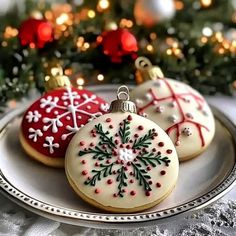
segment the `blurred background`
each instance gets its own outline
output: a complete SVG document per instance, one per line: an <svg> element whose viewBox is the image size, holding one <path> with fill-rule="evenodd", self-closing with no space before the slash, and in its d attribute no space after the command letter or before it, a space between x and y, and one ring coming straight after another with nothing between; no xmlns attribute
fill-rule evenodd
<svg viewBox="0 0 236 236"><path fill-rule="evenodd" d="M109 0L72 0L64 1L0 0L0 105L4 106L10 99L18 99L26 96L31 88L35 88L41 92L45 91L43 83L46 76L51 73L52 69L62 67L65 75L69 76L74 86L80 87L93 84L98 85L106 83L116 83L135 84L135 68L134 61L139 56L145 56L151 60L153 64L159 66L166 77L171 77L189 84L204 94L214 95L218 93L231 95L236 87L235 71L236 39L236 0Z"/></svg>

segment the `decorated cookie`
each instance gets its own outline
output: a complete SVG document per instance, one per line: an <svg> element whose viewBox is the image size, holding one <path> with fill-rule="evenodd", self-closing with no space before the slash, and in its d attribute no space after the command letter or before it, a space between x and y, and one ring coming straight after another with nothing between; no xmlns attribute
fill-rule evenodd
<svg viewBox="0 0 236 236"><path fill-rule="evenodd" d="M177 179L179 166L177 154L174 146L168 135L155 123L147 119L132 112L135 112L135 106L133 102L118 99L117 101L113 101L111 107L111 113L103 115L84 126L72 139L68 147L66 154L65 168L68 180L75 192L83 199L90 204L99 208L112 212L134 212L143 210L151 207L157 204L163 200L170 194L176 183Z"/></svg>
<svg viewBox="0 0 236 236"><path fill-rule="evenodd" d="M196 156L205 150L212 140L215 132L215 123L213 115L206 101L196 90L185 84L171 79L154 77L150 76L150 79L145 81L134 89L131 93L131 99L136 103L138 114L146 117L152 120L165 130L172 140L175 145L180 161L187 160Z"/></svg>
<svg viewBox="0 0 236 236"><path fill-rule="evenodd" d="M107 109L107 105L104 100L101 99L91 92L86 90L81 90L67 86L66 88L62 88L49 91L31 105L24 115L21 126L20 140L25 151L33 158L49 166L58 167L64 167L64 158L67 147L74 134L89 121L105 113Z"/></svg>

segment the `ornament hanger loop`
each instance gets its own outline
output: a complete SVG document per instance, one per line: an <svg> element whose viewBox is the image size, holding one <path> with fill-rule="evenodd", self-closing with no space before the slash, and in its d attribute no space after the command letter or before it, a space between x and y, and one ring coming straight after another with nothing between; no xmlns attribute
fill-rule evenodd
<svg viewBox="0 0 236 236"><path fill-rule="evenodd" d="M148 58L144 57L138 57L135 61L135 67L138 69L145 69L152 66L152 64L150 60Z"/></svg>
<svg viewBox="0 0 236 236"><path fill-rule="evenodd" d="M125 100L125 101L129 100L130 96L129 95L129 88L127 86L123 85L119 87L117 91L117 99L120 100Z"/></svg>

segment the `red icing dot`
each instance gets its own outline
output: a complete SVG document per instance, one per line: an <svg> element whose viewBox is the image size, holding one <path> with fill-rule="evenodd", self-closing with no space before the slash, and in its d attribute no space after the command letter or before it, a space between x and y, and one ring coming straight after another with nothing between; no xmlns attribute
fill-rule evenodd
<svg viewBox="0 0 236 236"><path fill-rule="evenodd" d="M116 160L116 164L121 164L121 160Z"/></svg>
<svg viewBox="0 0 236 236"><path fill-rule="evenodd" d="M86 164L86 161L84 160L81 161L82 164Z"/></svg>
<svg viewBox="0 0 236 236"><path fill-rule="evenodd" d="M150 171L151 169L150 165L149 167L148 165L147 170Z"/></svg>
<svg viewBox="0 0 236 236"><path fill-rule="evenodd" d="M95 166L98 167L100 164L97 162L95 162Z"/></svg>
<svg viewBox="0 0 236 236"><path fill-rule="evenodd" d="M158 181L156 184L157 189L158 188L162 187L161 186L161 185Z"/></svg>
<svg viewBox="0 0 236 236"><path fill-rule="evenodd" d="M111 118L107 118L106 121L107 122L111 122Z"/></svg>
<svg viewBox="0 0 236 236"><path fill-rule="evenodd" d="M122 159L121 162L122 166L124 163L124 161Z"/></svg>
<svg viewBox="0 0 236 236"><path fill-rule="evenodd" d="M128 160L127 165L130 166L131 164L130 160L129 162Z"/></svg>
<svg viewBox="0 0 236 236"><path fill-rule="evenodd" d="M171 154L172 152L171 148L170 150L169 148L166 152L168 153L166 154Z"/></svg>
<svg viewBox="0 0 236 236"><path fill-rule="evenodd" d="M90 146L93 147L94 145L93 141L92 143L91 141Z"/></svg>
<svg viewBox="0 0 236 236"><path fill-rule="evenodd" d="M80 146L84 146L85 144L84 140L83 142L82 140L80 143Z"/></svg>
<svg viewBox="0 0 236 236"><path fill-rule="evenodd" d="M109 128L112 129L113 129L114 126L113 125L109 125Z"/></svg>
<svg viewBox="0 0 236 236"><path fill-rule="evenodd" d="M159 151L156 153L159 155L161 155L161 152Z"/></svg>
<svg viewBox="0 0 236 236"><path fill-rule="evenodd" d="M151 186L152 185L152 181L151 180L148 182Z"/></svg>
<svg viewBox="0 0 236 236"><path fill-rule="evenodd" d="M109 164L111 163L111 160L107 159L109 160L106 160L106 163Z"/></svg>
<svg viewBox="0 0 236 236"><path fill-rule="evenodd" d="M96 194L100 193L100 189L97 189L96 187L95 192Z"/></svg>
<svg viewBox="0 0 236 236"><path fill-rule="evenodd" d="M158 145L159 147L163 147L164 146L164 142L159 142Z"/></svg>
<svg viewBox="0 0 236 236"><path fill-rule="evenodd" d="M152 151L155 152L156 152L156 148L153 148Z"/></svg>
<svg viewBox="0 0 236 236"><path fill-rule="evenodd" d="M118 196L115 192L113 195L113 197L117 197Z"/></svg>
<svg viewBox="0 0 236 236"><path fill-rule="evenodd" d="M122 192L125 193L126 191L126 189L123 189Z"/></svg>
<svg viewBox="0 0 236 236"><path fill-rule="evenodd" d="M135 134L134 137L137 138L140 136L137 134Z"/></svg>
<svg viewBox="0 0 236 236"><path fill-rule="evenodd" d="M123 148L124 147L123 144L120 144L120 148Z"/></svg>
<svg viewBox="0 0 236 236"><path fill-rule="evenodd" d="M127 171L128 169L128 167L124 167L124 170Z"/></svg>
<svg viewBox="0 0 236 236"><path fill-rule="evenodd" d="M113 170L112 174L113 173L115 175L117 173L116 170Z"/></svg>
<svg viewBox="0 0 236 236"><path fill-rule="evenodd" d="M82 173L82 175L87 175L88 173L88 171L87 170L83 170Z"/></svg>
<svg viewBox="0 0 236 236"><path fill-rule="evenodd" d="M139 126L138 127L139 130L143 130L145 128L141 125Z"/></svg>
<svg viewBox="0 0 236 236"><path fill-rule="evenodd" d="M129 182L131 183L134 183L134 180L132 179L131 178Z"/></svg>
<svg viewBox="0 0 236 236"><path fill-rule="evenodd" d="M113 155L116 156L119 154L115 151L113 151Z"/></svg>
<svg viewBox="0 0 236 236"><path fill-rule="evenodd" d="M161 175L165 175L166 173L165 169L164 171L163 169L160 173Z"/></svg>
<svg viewBox="0 0 236 236"><path fill-rule="evenodd" d="M132 120L132 116L130 115L126 118L130 121Z"/></svg>
<svg viewBox="0 0 236 236"><path fill-rule="evenodd" d="M95 137L96 137L96 133L93 133L92 136Z"/></svg>
<svg viewBox="0 0 236 236"><path fill-rule="evenodd" d="M132 147L129 145L127 145L126 148L129 149Z"/></svg>
<svg viewBox="0 0 236 236"><path fill-rule="evenodd" d="M137 162L138 161L137 158L134 158L134 162Z"/></svg>
<svg viewBox="0 0 236 236"><path fill-rule="evenodd" d="M133 172L128 173L132 176L133 174Z"/></svg>
<svg viewBox="0 0 236 236"><path fill-rule="evenodd" d="M150 196L152 194L148 191L146 191L145 195L148 196Z"/></svg>
<svg viewBox="0 0 236 236"><path fill-rule="evenodd" d="M136 193L136 192L132 190L130 193L130 195L134 196Z"/></svg>
<svg viewBox="0 0 236 236"><path fill-rule="evenodd" d="M119 144L119 140L116 139L115 142L116 145Z"/></svg>
<svg viewBox="0 0 236 236"><path fill-rule="evenodd" d="M107 182L107 184L112 184L113 183L112 179L108 179Z"/></svg>
<svg viewBox="0 0 236 236"><path fill-rule="evenodd" d="M116 137L120 136L116 133L115 136Z"/></svg>

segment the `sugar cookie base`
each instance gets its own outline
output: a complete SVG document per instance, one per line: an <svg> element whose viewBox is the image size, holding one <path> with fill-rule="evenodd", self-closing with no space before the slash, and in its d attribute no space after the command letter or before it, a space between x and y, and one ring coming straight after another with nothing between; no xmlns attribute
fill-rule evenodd
<svg viewBox="0 0 236 236"><path fill-rule="evenodd" d="M132 208L120 208L109 206L107 206L103 205L88 197L84 194L78 189L68 173L67 168L65 168L65 170L68 181L73 189L79 197L80 197L86 202L95 207L105 211L116 213L130 213L143 211L152 207L153 207L158 204L162 201L167 197L168 197L174 188L176 183L173 186L163 197L155 201L148 204L143 205L138 207Z"/></svg>
<svg viewBox="0 0 236 236"><path fill-rule="evenodd" d="M58 168L63 168L64 166L65 158L56 158L58 157L52 158L47 156L40 153L30 146L27 141L24 137L22 133L22 131L20 131L20 135L19 136L21 144L26 153L33 159L48 166Z"/></svg>

